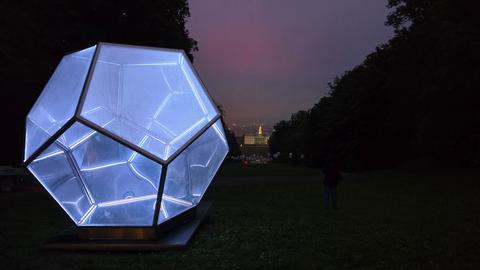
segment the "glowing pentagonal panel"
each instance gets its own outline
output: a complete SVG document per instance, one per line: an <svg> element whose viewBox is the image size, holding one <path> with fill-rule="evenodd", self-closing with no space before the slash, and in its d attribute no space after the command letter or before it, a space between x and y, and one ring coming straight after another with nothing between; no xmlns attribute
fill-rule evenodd
<svg viewBox="0 0 480 270"><path fill-rule="evenodd" d="M71 218L74 222L78 224L82 223L82 219L93 206L93 202L89 199L88 192L83 184L81 179L72 165L70 156L58 143L54 143L44 151L41 155L27 166L30 171Z"/></svg>
<svg viewBox="0 0 480 270"><path fill-rule="evenodd" d="M183 52L171 50L103 44L99 46L85 100L81 109L81 116L85 119L115 135L121 139L137 146L164 161L168 159L213 119L218 115L214 105L209 98Z"/></svg>
<svg viewBox="0 0 480 270"><path fill-rule="evenodd" d="M228 151L228 146L220 119L216 123L211 126L176 158L168 165L166 178L163 192L159 222L160 223L179 214L184 211L198 204L224 159Z"/></svg>
<svg viewBox="0 0 480 270"><path fill-rule="evenodd" d="M30 164L28 168L63 208L77 225L82 226L151 226L153 222L162 167L160 164L148 159L127 147L102 134L79 123L75 123L61 136L41 155Z"/></svg>
<svg viewBox="0 0 480 270"><path fill-rule="evenodd" d="M27 160L31 155L69 120L73 117L88 71L96 46L87 49L67 55L63 58L27 116L24 160Z"/></svg>
<svg viewBox="0 0 480 270"><path fill-rule="evenodd" d="M25 159L27 167L38 180L78 226L155 226L197 205L226 155L228 149L219 114L184 53L174 50L107 44L101 44L85 50L65 56L57 68L27 117L26 129Z"/></svg>

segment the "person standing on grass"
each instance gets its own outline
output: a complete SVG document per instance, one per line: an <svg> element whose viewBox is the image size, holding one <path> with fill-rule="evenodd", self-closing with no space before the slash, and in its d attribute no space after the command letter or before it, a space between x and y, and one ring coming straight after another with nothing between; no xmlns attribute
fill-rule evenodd
<svg viewBox="0 0 480 270"><path fill-rule="evenodd" d="M329 161L323 166L324 180L324 190L323 194L324 208L327 209L329 208L330 201L333 209L337 209L337 189L338 183L342 178L337 165L334 161Z"/></svg>

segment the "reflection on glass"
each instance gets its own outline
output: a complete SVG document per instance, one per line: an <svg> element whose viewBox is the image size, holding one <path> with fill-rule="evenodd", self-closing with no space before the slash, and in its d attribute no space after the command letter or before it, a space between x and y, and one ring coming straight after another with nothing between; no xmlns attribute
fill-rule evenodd
<svg viewBox="0 0 480 270"><path fill-rule="evenodd" d="M51 136L61 128L74 114L79 97L85 81L90 63L96 46L65 56L62 60L29 113L27 117L24 160L28 159L32 153L36 150Z"/></svg>
<svg viewBox="0 0 480 270"><path fill-rule="evenodd" d="M220 120L219 120L208 129L188 147L174 160L168 166L161 204L161 209L158 224L198 204L200 200L214 176L226 155L228 151L228 147Z"/></svg>
<svg viewBox="0 0 480 270"><path fill-rule="evenodd" d="M103 45L99 49L99 54L90 83L87 97L82 109L81 115L90 121L106 129L120 137L142 148L163 160L167 159L218 114L206 94L204 89L184 55L177 51L171 51Z"/></svg>
<svg viewBox="0 0 480 270"><path fill-rule="evenodd" d="M49 147L34 161L27 167L32 173L55 199L60 205L75 222L79 223L92 206L93 205L76 172L72 167L67 153L58 144L54 143Z"/></svg>
<svg viewBox="0 0 480 270"><path fill-rule="evenodd" d="M102 44L65 56L62 60L27 116L26 127L25 159L29 162L27 167L78 226L150 226L166 220L197 205L226 155L228 148L220 120L207 128L219 116L214 104L210 99L185 54L179 51L106 44ZM163 161L169 162L164 186L159 187ZM208 129L182 152L177 152L204 128ZM45 150L32 161L32 154L40 148ZM84 103L79 101L82 89L86 90ZM49 145L45 144L53 135L56 140ZM154 220L155 212L158 208L160 212L158 220ZM157 206L158 194L162 194L161 204ZM76 121L67 128L61 129L70 121ZM88 81L87 76L90 65L92 72ZM94 52L97 56L92 64ZM77 104L83 104L78 110ZM74 115L77 110L81 115ZM125 145L135 148L138 152ZM142 153L152 158L146 158Z"/></svg>
<svg viewBox="0 0 480 270"><path fill-rule="evenodd" d="M62 206L77 224L83 226L148 226L152 224L162 166L150 160L130 149L103 135L79 123L75 123L48 149L28 166L32 172Z"/></svg>

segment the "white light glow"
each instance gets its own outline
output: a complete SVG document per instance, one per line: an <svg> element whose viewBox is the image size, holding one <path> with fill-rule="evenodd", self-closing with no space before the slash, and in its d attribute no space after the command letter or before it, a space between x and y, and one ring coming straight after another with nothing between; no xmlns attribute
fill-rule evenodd
<svg viewBox="0 0 480 270"><path fill-rule="evenodd" d="M171 130L166 126L156 120L152 121L159 126L162 130L170 136L174 138L175 137L177 136L174 131Z"/></svg>
<svg viewBox="0 0 480 270"><path fill-rule="evenodd" d="M132 163L129 163L129 167L131 168L134 173L134 174L148 182L154 189L156 191L158 191L158 189L155 184L154 184L152 180L150 180L150 179L139 172Z"/></svg>
<svg viewBox="0 0 480 270"><path fill-rule="evenodd" d="M54 192L52 192L48 186L42 181L39 181L40 183L54 199L61 207L67 214L71 219L75 221L77 220L67 208L66 208L64 203L58 199ZM31 165L27 167L28 169L36 179L43 179L36 174L34 170L31 169Z"/></svg>
<svg viewBox="0 0 480 270"><path fill-rule="evenodd" d="M195 97L196 98L198 103L201 107L202 110L205 115L208 115L208 111L200 97L198 91L192 81L189 75L186 70L185 65L186 64L182 63L181 68L183 72L183 74L187 80Z"/></svg>
<svg viewBox="0 0 480 270"><path fill-rule="evenodd" d="M193 130L197 128L199 126L208 121L207 120L206 118L201 118L200 120L196 122L196 123L180 134L174 139L170 142L170 144L174 144L187 135Z"/></svg>
<svg viewBox="0 0 480 270"><path fill-rule="evenodd" d="M161 211L163 214L165 219L168 219L169 215L164 205L165 204L161 204Z"/></svg>
<svg viewBox="0 0 480 270"><path fill-rule="evenodd" d="M106 207L122 205L138 202L155 199L157 198L157 195L155 194L153 195L149 195L136 197L132 197L118 200L111 201L100 203L97 205L100 207Z"/></svg>
<svg viewBox="0 0 480 270"><path fill-rule="evenodd" d="M39 157L34 160L33 162L37 162L42 160L49 159L49 158L63 154L64 154L64 151L60 150L61 151L58 151L42 156Z"/></svg>
<svg viewBox="0 0 480 270"><path fill-rule="evenodd" d="M124 64L124 66L156 66L175 66L179 64L176 62L160 62L158 63L151 63L135 64Z"/></svg>
<svg viewBox="0 0 480 270"><path fill-rule="evenodd" d="M186 206L191 206L194 205L190 202L185 200L180 199L164 194L163 193L162 199L164 199L170 202Z"/></svg>
<svg viewBox="0 0 480 270"><path fill-rule="evenodd" d="M172 92L173 90L170 84L169 80L166 76L164 70L165 69L161 69L160 71L162 75L162 77L167 86L169 90L169 92Z"/></svg>
<svg viewBox="0 0 480 270"><path fill-rule="evenodd" d="M85 213L81 218L79 222L77 223L81 224L84 224L87 219L93 214L97 207L97 205L92 205Z"/></svg>
<svg viewBox="0 0 480 270"><path fill-rule="evenodd" d="M98 106L96 107L95 107L89 110L83 112L82 114L87 115L95 112L99 110L105 110L109 111L108 110L106 107L102 106Z"/></svg>
<svg viewBox="0 0 480 270"><path fill-rule="evenodd" d="M27 133L25 139L25 160L30 161L29 157L39 149L45 149L27 167L48 192L78 226L152 226L173 218L197 204L213 178L228 150L228 146L220 119L211 125L218 112L193 67L184 53L177 51L101 43L101 45L67 55L62 60L27 116ZM53 134L58 135L52 145L45 145Z"/></svg>
<svg viewBox="0 0 480 270"><path fill-rule="evenodd" d="M105 64L109 65L118 66L122 66L118 63L116 63L103 60L97 60L97 63Z"/></svg>
<svg viewBox="0 0 480 270"><path fill-rule="evenodd" d="M205 164L191 164L190 167L198 167L207 168L214 157L218 148L218 145L216 145L214 151L213 150Z"/></svg>
<svg viewBox="0 0 480 270"><path fill-rule="evenodd" d="M226 145L227 143L225 136L222 131L221 131L217 125L218 124L214 124L213 127L215 131L218 135L219 139L220 138Z"/></svg>
<svg viewBox="0 0 480 270"><path fill-rule="evenodd" d="M72 149L79 145L83 142L90 138L92 136L97 133L97 131L93 131L89 133L85 136L76 141L70 145L69 146L70 149Z"/></svg>
<svg viewBox="0 0 480 270"><path fill-rule="evenodd" d="M76 56L71 56L69 57L77 59L90 62L92 60L88 58L87 57L77 56Z"/></svg>
<svg viewBox="0 0 480 270"><path fill-rule="evenodd" d="M117 162L103 165L94 167L86 168L82 168L81 171L92 171L105 168L119 165L125 164L128 162L124 161L122 162Z"/></svg>
<svg viewBox="0 0 480 270"><path fill-rule="evenodd" d="M159 118L158 117L162 111L168 103L172 97L173 96L172 93L169 93L166 98L165 98L157 109L153 117L153 119Z"/></svg>

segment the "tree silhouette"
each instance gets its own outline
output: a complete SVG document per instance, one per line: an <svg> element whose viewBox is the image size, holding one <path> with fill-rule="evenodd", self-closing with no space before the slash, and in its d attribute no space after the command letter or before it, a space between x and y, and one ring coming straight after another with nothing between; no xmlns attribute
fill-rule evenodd
<svg viewBox="0 0 480 270"><path fill-rule="evenodd" d="M280 141L283 148L292 148L296 145L287 139L303 132L307 161L313 165L320 165L327 160L334 158L340 161L344 169L355 170L375 168L388 168L405 164L428 166L480 166L480 93L477 88L480 83L480 38L480 18L467 0L389 0L389 5L393 10L386 21L396 29L396 35L386 44L380 46L359 65L336 79L330 85L330 93L311 108L308 113L308 125L293 128L292 121L280 122L281 126L288 126L288 132L280 131L273 133L273 150Z"/></svg>
<svg viewBox="0 0 480 270"><path fill-rule="evenodd" d="M227 141L229 147L229 151L227 155L227 156L231 157L232 156L237 156L241 155L240 147L239 146L234 131L230 129L226 123L224 118L226 114L225 110L224 110L222 105L218 104L217 103L217 107L219 111L222 116L221 120L224 128Z"/></svg>
<svg viewBox="0 0 480 270"><path fill-rule="evenodd" d="M196 41L189 37L185 24L189 12L187 0L138 0L134 1L120 0L108 0L96 1L92 0L72 1L53 0L35 1L17 0L19 1L2 1L0 5L2 12L0 19L0 74L0 97L2 104L0 112L3 120L2 152L0 163L19 164L22 158L25 116L63 55L67 53L91 46L101 41L183 49L192 59L192 53L196 48Z"/></svg>

